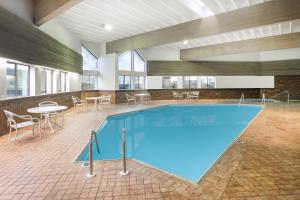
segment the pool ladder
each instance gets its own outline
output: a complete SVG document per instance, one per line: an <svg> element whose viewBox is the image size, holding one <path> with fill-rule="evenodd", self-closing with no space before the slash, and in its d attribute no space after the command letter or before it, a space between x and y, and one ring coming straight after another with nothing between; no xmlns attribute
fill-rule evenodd
<svg viewBox="0 0 300 200"><path fill-rule="evenodd" d="M242 93L239 103L239 107L242 103L245 103L245 100L244 93Z"/></svg>
<svg viewBox="0 0 300 200"><path fill-rule="evenodd" d="M88 179L89 178L96 176L96 174L97 173L93 172L93 140L95 139L96 146L98 154L100 154L99 146L98 143L97 136L95 131L93 131L92 130L91 135L89 142L89 173L87 175Z"/></svg>

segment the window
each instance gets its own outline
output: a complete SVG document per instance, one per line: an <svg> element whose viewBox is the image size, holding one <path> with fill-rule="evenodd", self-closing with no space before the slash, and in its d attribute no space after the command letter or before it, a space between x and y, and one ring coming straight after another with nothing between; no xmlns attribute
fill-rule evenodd
<svg viewBox="0 0 300 200"><path fill-rule="evenodd" d="M132 58L131 51L126 51L128 52L125 52L119 56L119 70L126 71L131 71L132 67Z"/></svg>
<svg viewBox="0 0 300 200"><path fill-rule="evenodd" d="M97 89L98 87L98 76L84 75L82 77L82 90L88 90Z"/></svg>
<svg viewBox="0 0 300 200"><path fill-rule="evenodd" d="M125 89L129 90L130 89L144 89L145 87L145 75L146 77L145 70L146 72L145 66L145 62L141 56L139 55L137 51L129 51L122 53L119 57L119 69L120 73L119 80L119 89ZM132 84L131 81L131 76L132 78Z"/></svg>
<svg viewBox="0 0 300 200"><path fill-rule="evenodd" d="M29 96L29 92L30 84L29 80L30 73L29 69L30 69L28 65L19 64L10 62L8 62L6 73L7 85L7 96Z"/></svg>
<svg viewBox="0 0 300 200"><path fill-rule="evenodd" d="M144 89L145 87L145 80L144 76L137 76L139 77L134 77L134 89Z"/></svg>
<svg viewBox="0 0 300 200"><path fill-rule="evenodd" d="M215 88L215 77L213 76L201 76L200 79L201 88Z"/></svg>
<svg viewBox="0 0 300 200"><path fill-rule="evenodd" d="M96 70L97 72L98 68L98 61L97 57L92 54L89 50L82 46L81 48L81 52L83 59L83 70Z"/></svg>
<svg viewBox="0 0 300 200"><path fill-rule="evenodd" d="M135 51L134 52L134 71L137 72L145 72L145 62L141 56Z"/></svg>
<svg viewBox="0 0 300 200"><path fill-rule="evenodd" d="M119 76L119 89L123 89L127 90L131 89L131 76L121 75L123 76Z"/></svg>
<svg viewBox="0 0 300 200"><path fill-rule="evenodd" d="M183 88L197 88L197 76L184 76L183 79Z"/></svg>
<svg viewBox="0 0 300 200"><path fill-rule="evenodd" d="M61 72L60 70L58 80L58 92L66 92L66 72Z"/></svg>
<svg viewBox="0 0 300 200"><path fill-rule="evenodd" d="M52 88L53 88L52 82L53 78L53 70L42 68L41 71L41 94L49 94L53 92Z"/></svg>
<svg viewBox="0 0 300 200"><path fill-rule="evenodd" d="M164 89L168 89L173 88L173 89L177 88L178 82L178 77L174 76L170 76L172 77L163 77L162 82L162 88Z"/></svg>

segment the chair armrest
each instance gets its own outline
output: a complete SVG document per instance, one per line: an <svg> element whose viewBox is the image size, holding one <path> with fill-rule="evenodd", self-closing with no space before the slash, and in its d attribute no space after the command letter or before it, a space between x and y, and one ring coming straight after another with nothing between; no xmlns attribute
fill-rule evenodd
<svg viewBox="0 0 300 200"><path fill-rule="evenodd" d="M16 115L14 116L20 119L27 120L31 120L32 122L32 116L30 115Z"/></svg>

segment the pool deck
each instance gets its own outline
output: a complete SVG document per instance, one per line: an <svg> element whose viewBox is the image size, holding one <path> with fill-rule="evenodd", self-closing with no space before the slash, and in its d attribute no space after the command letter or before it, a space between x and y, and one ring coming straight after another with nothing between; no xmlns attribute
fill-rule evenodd
<svg viewBox="0 0 300 200"><path fill-rule="evenodd" d="M65 115L65 126L63 130L58 131L53 135L50 130L45 132L43 140L40 140L38 134L34 137L28 136L19 139L16 144L8 141L8 135L0 137L0 199L101 199L105 200L116 199L124 200L129 199L224 199L253 199L258 200L281 199L285 200L294 199L300 199L300 103L287 105L275 103L266 107L241 136L244 144L234 143L202 179L199 184L193 184L182 180L140 163L133 160L128 160L130 175L121 177L119 173L121 166L121 161L95 161L94 167L97 176L93 178L86 178L88 167L83 167L78 163L74 162L89 140L91 130L98 128L107 115L167 104L181 103L174 101L156 101L147 106L106 105L99 111L83 111L79 109L67 111ZM192 101L191 103L206 103L223 102L213 100L207 101Z"/></svg>

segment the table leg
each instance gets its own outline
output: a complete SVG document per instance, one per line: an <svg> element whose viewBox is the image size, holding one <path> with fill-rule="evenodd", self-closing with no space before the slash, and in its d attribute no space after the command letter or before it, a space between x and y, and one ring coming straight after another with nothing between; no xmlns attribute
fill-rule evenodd
<svg viewBox="0 0 300 200"><path fill-rule="evenodd" d="M45 115L45 125L47 125L48 124L53 134L54 134L54 130L51 123L50 118L50 113L49 113Z"/></svg>

